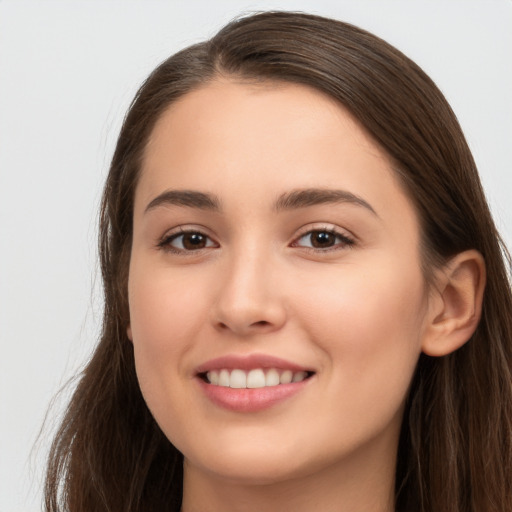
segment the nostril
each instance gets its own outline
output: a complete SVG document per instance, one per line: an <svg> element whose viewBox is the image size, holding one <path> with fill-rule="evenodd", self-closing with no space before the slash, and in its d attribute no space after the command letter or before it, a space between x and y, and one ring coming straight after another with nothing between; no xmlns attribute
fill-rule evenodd
<svg viewBox="0 0 512 512"><path fill-rule="evenodd" d="M256 326L259 326L264 327L270 325L270 322L261 320L263 321L254 322L254 323L250 325Z"/></svg>
<svg viewBox="0 0 512 512"><path fill-rule="evenodd" d="M211 321L215 329L220 332L225 332L229 331L244 336L257 333L270 332L281 328L284 324L286 319L286 315L282 307L268 307L268 311L262 311L261 309L246 307L238 303L237 307L225 308L219 306L213 309Z"/></svg>

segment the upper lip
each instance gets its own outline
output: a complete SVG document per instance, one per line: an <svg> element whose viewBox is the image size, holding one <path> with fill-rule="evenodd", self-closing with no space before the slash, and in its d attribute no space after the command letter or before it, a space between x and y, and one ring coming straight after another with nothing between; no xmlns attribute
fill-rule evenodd
<svg viewBox="0 0 512 512"><path fill-rule="evenodd" d="M241 355L231 354L209 360L203 363L196 368L196 373L201 374L212 370L231 369L250 370L260 368L264 369L268 368L272 368L284 370L290 370L294 372L305 371L311 372L314 370L278 357L264 354L259 354Z"/></svg>

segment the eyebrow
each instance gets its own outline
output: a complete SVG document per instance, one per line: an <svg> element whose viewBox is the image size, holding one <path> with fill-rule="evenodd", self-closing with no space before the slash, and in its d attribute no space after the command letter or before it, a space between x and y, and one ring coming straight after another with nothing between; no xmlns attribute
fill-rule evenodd
<svg viewBox="0 0 512 512"><path fill-rule="evenodd" d="M273 206L274 211L278 212L303 208L323 204L348 203L365 208L378 217L377 213L369 203L360 197L350 192L343 190L312 188L306 189L299 189L280 195ZM192 190L167 190L156 197L146 206L145 213L160 206L174 205L218 212L221 208L220 200L214 195Z"/></svg>
<svg viewBox="0 0 512 512"><path fill-rule="evenodd" d="M145 210L145 213L160 206L168 205L170 206L175 205L182 206L204 210L215 211L220 211L220 201L216 196L197 191L187 190L167 190L156 197L148 204Z"/></svg>
<svg viewBox="0 0 512 512"><path fill-rule="evenodd" d="M369 203L360 197L350 192L343 190L329 189L309 188L296 190L283 194L278 198L273 208L277 212L285 210L290 210L308 207L323 204L348 203L365 208L378 217L377 213Z"/></svg>

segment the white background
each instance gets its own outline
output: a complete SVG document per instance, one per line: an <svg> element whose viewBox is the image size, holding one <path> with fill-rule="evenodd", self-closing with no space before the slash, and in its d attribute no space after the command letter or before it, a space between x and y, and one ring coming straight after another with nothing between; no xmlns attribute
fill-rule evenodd
<svg viewBox="0 0 512 512"><path fill-rule="evenodd" d="M438 84L457 113L476 159L494 213L508 243L512 242L512 171L512 2L508 0L457 0L245 1L239 0L193 1L37 1L0 0L0 441L0 512L34 512L40 510L42 467L51 432L68 394L49 413L47 427L35 443L51 399L85 361L96 339L101 315L101 294L96 258L96 214L103 182L123 115L138 85L161 60L182 47L211 36L220 26L241 12L276 8L314 12L352 22L385 38L419 63Z"/></svg>

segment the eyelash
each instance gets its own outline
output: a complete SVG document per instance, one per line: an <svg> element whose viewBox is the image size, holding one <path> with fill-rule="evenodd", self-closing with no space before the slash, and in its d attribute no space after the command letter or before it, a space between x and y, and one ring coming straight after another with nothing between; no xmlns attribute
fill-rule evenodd
<svg viewBox="0 0 512 512"><path fill-rule="evenodd" d="M198 252L203 249L211 247L217 245L215 242L211 245L204 247L189 250L182 248L177 248L172 246L172 242L178 239L187 235L199 235L205 239L207 244L213 240L207 235L199 230L195 229L184 229L180 228L179 231L165 236L158 242L157 247L162 250L176 254L182 255L186 255Z"/></svg>
<svg viewBox="0 0 512 512"><path fill-rule="evenodd" d="M355 244L355 240L347 235L340 232L330 227L309 229L294 240L291 245L293 247L301 247L306 250L318 253L324 253L337 250L351 248ZM332 236L339 241L332 246L322 248L299 246L297 242L307 237L311 237L315 234L326 234Z"/></svg>
<svg viewBox="0 0 512 512"><path fill-rule="evenodd" d="M350 248L355 244L355 240L345 234L343 234L332 228L317 228L315 229L310 229L304 232L291 243L291 247L301 247L311 252L322 253L343 249ZM162 250L176 254L183 255L191 255L204 249L215 248L219 246L209 236L199 230L187 229L181 229L177 232L165 236L158 242L157 247ZM339 241L335 245L324 248L301 246L297 242L307 237L311 237L315 234L324 234L332 236ZM172 244L172 242L187 235L198 235L206 240L206 246L195 249L176 248Z"/></svg>

